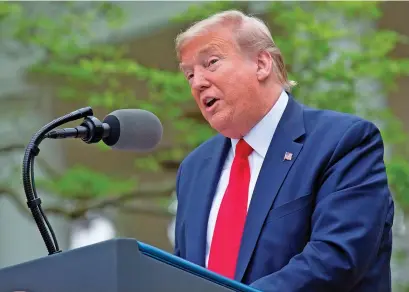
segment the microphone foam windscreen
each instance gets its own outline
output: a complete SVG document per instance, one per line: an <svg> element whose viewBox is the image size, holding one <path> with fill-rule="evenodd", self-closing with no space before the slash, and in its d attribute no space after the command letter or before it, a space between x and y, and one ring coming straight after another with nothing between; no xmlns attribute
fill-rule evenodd
<svg viewBox="0 0 409 292"><path fill-rule="evenodd" d="M162 138L163 130L162 124L156 115L148 111L139 109L121 109L113 112L106 116L103 122L108 124L111 128L110 135L102 140L107 144L107 145L114 149L135 151L140 152L145 152L153 150L158 145Z"/></svg>

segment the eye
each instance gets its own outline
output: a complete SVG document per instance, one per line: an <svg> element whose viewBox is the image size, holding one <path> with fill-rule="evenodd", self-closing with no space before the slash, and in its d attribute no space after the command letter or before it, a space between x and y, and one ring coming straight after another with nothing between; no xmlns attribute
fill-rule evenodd
<svg viewBox="0 0 409 292"><path fill-rule="evenodd" d="M208 66L212 65L218 62L219 59L214 57L214 58L209 59Z"/></svg>
<svg viewBox="0 0 409 292"><path fill-rule="evenodd" d="M188 80L189 80L194 77L194 74L190 73L191 74L187 74L186 77Z"/></svg>

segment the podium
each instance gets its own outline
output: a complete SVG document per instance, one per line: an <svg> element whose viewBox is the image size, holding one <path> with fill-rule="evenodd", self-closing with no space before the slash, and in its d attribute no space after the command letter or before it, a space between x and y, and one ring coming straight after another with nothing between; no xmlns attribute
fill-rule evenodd
<svg viewBox="0 0 409 292"><path fill-rule="evenodd" d="M6 268L0 270L0 292L7 292L112 292L154 292L158 291L175 292L191 291L200 292L218 292L237 291L254 292L258 290L216 274L206 269L149 245L145 244L133 239L123 239L119 238L51 255Z"/></svg>

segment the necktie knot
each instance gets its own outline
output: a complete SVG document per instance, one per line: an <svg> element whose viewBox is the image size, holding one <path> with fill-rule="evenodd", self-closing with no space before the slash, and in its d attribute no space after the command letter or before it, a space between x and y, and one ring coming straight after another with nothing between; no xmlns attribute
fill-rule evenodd
<svg viewBox="0 0 409 292"><path fill-rule="evenodd" d="M235 155L241 158L248 158L248 156L252 153L253 149L252 148L244 139L240 139L236 147Z"/></svg>

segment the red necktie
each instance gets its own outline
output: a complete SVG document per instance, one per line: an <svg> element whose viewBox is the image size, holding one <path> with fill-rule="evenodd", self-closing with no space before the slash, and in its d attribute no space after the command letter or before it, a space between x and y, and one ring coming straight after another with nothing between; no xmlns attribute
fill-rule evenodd
<svg viewBox="0 0 409 292"><path fill-rule="evenodd" d="M248 194L250 178L250 170L248 157L253 150L242 138L236 146L235 155L231 169L228 186L225 193L218 213L212 240L208 264L208 269L227 277L233 279L235 274L236 264L240 247L242 235L247 214Z"/></svg>

